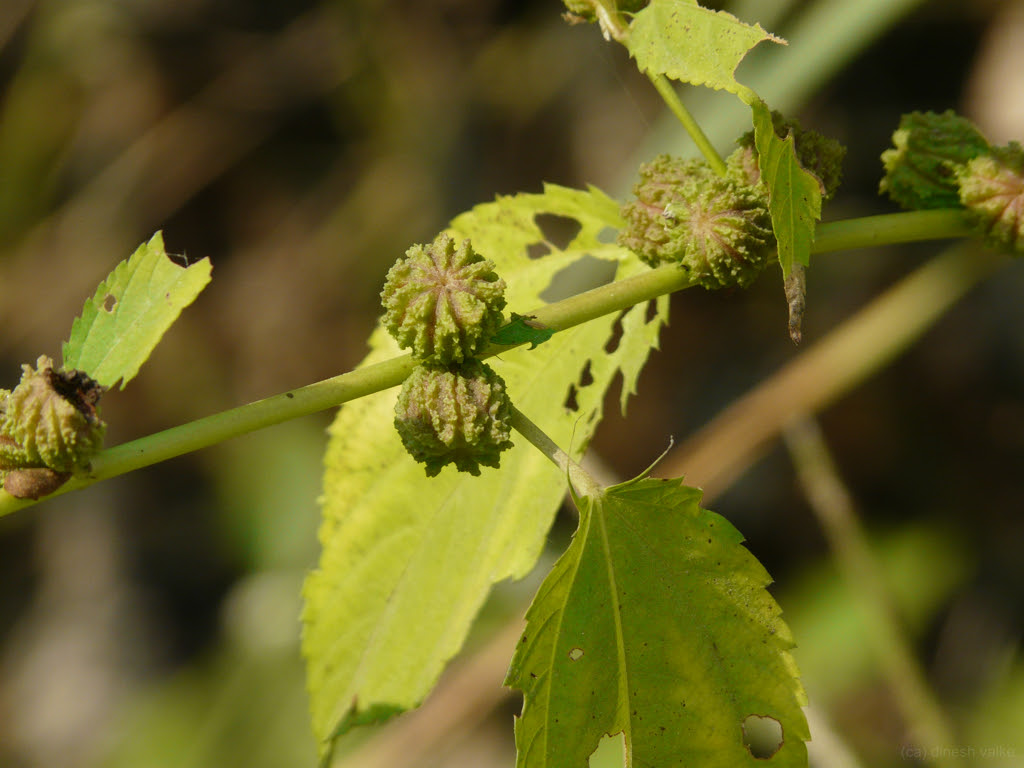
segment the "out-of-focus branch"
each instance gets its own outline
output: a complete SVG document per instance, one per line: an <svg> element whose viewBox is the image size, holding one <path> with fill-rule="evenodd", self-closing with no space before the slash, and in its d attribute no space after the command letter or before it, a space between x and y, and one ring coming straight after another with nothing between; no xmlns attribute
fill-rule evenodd
<svg viewBox="0 0 1024 768"><path fill-rule="evenodd" d="M950 724L929 687L899 621L865 533L858 519L853 501L842 480L816 422L808 418L798 418L786 426L784 435L803 490L834 554L840 572L870 621L869 637L914 740L914 744L929 747L956 744ZM940 750L935 753L928 749L935 765L945 768L957 768L962 764L955 750Z"/></svg>
<svg viewBox="0 0 1024 768"><path fill-rule="evenodd" d="M973 286L1007 262L1006 258L969 243L955 245L905 278L801 355L732 404L670 454L659 469L666 476L685 475L688 483L702 487L707 499L723 491L758 458L794 416L820 411L884 366L915 341Z"/></svg>

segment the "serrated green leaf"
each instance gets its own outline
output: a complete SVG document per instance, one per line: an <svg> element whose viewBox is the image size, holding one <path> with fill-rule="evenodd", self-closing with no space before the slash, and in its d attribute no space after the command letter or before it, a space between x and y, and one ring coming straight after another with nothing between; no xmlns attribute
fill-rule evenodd
<svg viewBox="0 0 1024 768"><path fill-rule="evenodd" d="M630 26L626 46L642 71L651 74L663 74L672 79L738 94L748 90L735 80L735 70L748 51L764 40L785 43L756 24L752 26L742 22L727 12L709 10L698 5L695 0L653 0L636 14Z"/></svg>
<svg viewBox="0 0 1024 768"><path fill-rule="evenodd" d="M677 481L639 478L580 501L580 524L572 543L546 579L527 614L527 625L505 683L525 692L523 713L516 724L517 768L585 768L602 735L624 733L628 766L698 765L704 768L729 768L765 766L800 768L807 765L808 728L800 706L806 701L789 649L794 645L776 603L765 589L771 578L742 544L742 535L722 517L699 507L701 492ZM751 715L772 718L782 726L783 743L770 760L754 758L743 743L743 722Z"/></svg>
<svg viewBox="0 0 1024 768"><path fill-rule="evenodd" d="M770 110L759 98L749 102L753 112L755 140L762 179L769 190L769 209L773 228L778 244L778 256L784 278L788 278L795 262L809 267L810 246L813 241L816 223L821 214L821 187L817 178L802 168L797 158L792 134L781 140L774 131Z"/></svg>
<svg viewBox="0 0 1024 768"><path fill-rule="evenodd" d="M122 388L134 377L163 335L185 307L192 303L210 280L211 263L205 258L186 267L173 262L166 253L161 232L157 232L148 242L139 246L129 259L120 263L99 286L94 296L86 301L81 314L73 323L69 340L63 344L63 363L66 368L82 370L105 387L114 387L119 380Z"/></svg>
<svg viewBox="0 0 1024 768"><path fill-rule="evenodd" d="M416 707L435 683L445 663L457 652L493 582L525 575L535 563L564 492L564 477L539 453L521 439L501 457L501 470L486 469L476 478L448 467L433 479L405 453L392 426L395 390L345 404L333 425L325 462L321 563L306 581L303 648L306 659L314 730L326 759L337 736L368 716ZM449 231L457 239L468 237L508 283L508 306L525 312L537 307L554 274L586 256L619 262L620 274L639 268L636 257L601 236L606 229L621 227L617 203L596 189L586 191L548 185L543 193L504 197L457 217ZM645 305L628 310L617 349L606 353L604 347L614 332L615 315L560 332L532 352L521 346L488 361L505 380L513 403L561 444L580 456L600 418L605 391L621 370L631 391L657 329L666 321L667 301L659 301L657 314L647 321ZM527 248L545 240L535 218L542 213L574 218L581 229L563 250L549 242L550 254L538 259L528 258ZM372 350L364 365L399 353L390 337L380 328L371 337ZM572 387L577 410L564 407Z"/></svg>
<svg viewBox="0 0 1024 768"><path fill-rule="evenodd" d="M529 349L533 349L551 338L554 333L552 329L537 323L529 316L512 313L510 322L499 329L490 339L492 343L502 346L512 346L529 343Z"/></svg>

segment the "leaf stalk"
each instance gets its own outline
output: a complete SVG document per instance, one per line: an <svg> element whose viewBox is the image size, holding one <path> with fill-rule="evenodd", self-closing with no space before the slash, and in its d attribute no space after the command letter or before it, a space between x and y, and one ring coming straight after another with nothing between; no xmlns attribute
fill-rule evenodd
<svg viewBox="0 0 1024 768"><path fill-rule="evenodd" d="M602 492L601 486L576 462L563 450L538 426L513 405L511 411L511 426L524 437L563 472L576 495L597 498Z"/></svg>
<svg viewBox="0 0 1024 768"><path fill-rule="evenodd" d="M726 173L726 163L711 143L707 136L693 117L683 104L670 81L664 75L648 73L649 78L668 108L679 121L716 174L723 177Z"/></svg>
<svg viewBox="0 0 1024 768"><path fill-rule="evenodd" d="M869 635L901 709L919 744L956 744L952 729L945 714L927 683L923 672L912 651L910 641L902 629L864 529L818 425L813 419L804 416L791 421L784 430L784 437L801 485L830 545L841 573L869 618L873 628ZM944 751L934 758L934 764L946 768L957 768L963 764L954 751Z"/></svg>

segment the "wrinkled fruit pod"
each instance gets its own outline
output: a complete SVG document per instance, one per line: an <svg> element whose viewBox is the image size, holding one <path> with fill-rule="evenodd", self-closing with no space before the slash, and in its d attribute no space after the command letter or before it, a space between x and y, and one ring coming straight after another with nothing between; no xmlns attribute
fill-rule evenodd
<svg viewBox="0 0 1024 768"><path fill-rule="evenodd" d="M989 143L972 122L950 111L942 113L926 112L913 112L902 116L898 128L892 135L894 147L882 153L881 157L885 171L879 190L905 209L916 210L959 207L960 203L956 176L958 168L989 150Z"/></svg>
<svg viewBox="0 0 1024 768"><path fill-rule="evenodd" d="M459 471L480 475L480 466L499 467L499 454L511 447L510 430L511 411L504 380L487 365L474 360L450 369L425 364L418 366L404 383L395 410L395 425L405 447L412 457L425 465L427 476L436 476L448 463L454 463Z"/></svg>
<svg viewBox="0 0 1024 768"><path fill-rule="evenodd" d="M456 364L473 357L486 347L491 337L503 323L502 310L505 306L505 283L494 273L494 265L477 254L468 239L457 246L451 237L442 233L429 246L415 245L390 269L381 295L384 312L383 324L402 348L410 349L415 357L425 362L443 365Z"/></svg>
<svg viewBox="0 0 1024 768"><path fill-rule="evenodd" d="M102 446L106 425L99 417L97 405L104 388L80 371L57 371L48 357L43 356L38 359L36 369L24 364L20 384L4 397L1 405L3 412L0 427L0 469L45 467L60 473L70 472L87 467L91 458Z"/></svg>
<svg viewBox="0 0 1024 768"><path fill-rule="evenodd" d="M619 234L618 243L631 250L653 267L666 262L677 262L689 272L694 283L710 289L750 284L769 262L774 241L764 187L745 184L736 175L718 176L704 161L682 160L663 155L640 167L640 180L634 188L637 200L624 205L622 213L627 225Z"/></svg>

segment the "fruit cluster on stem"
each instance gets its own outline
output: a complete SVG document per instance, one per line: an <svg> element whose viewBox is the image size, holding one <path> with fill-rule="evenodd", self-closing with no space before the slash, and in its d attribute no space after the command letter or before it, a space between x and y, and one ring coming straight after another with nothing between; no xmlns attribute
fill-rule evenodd
<svg viewBox="0 0 1024 768"><path fill-rule="evenodd" d="M505 282L495 274L493 264L475 252L469 239L457 245L451 237L442 233L429 245L414 245L389 271L381 297L385 313L382 322L401 347L410 349L419 364L405 381L396 406L395 425L404 446L413 458L425 465L427 476L435 475L452 462L458 470L479 476L481 466L498 467L500 453L510 447L510 405L504 382L494 370L477 359L503 321Z"/></svg>

